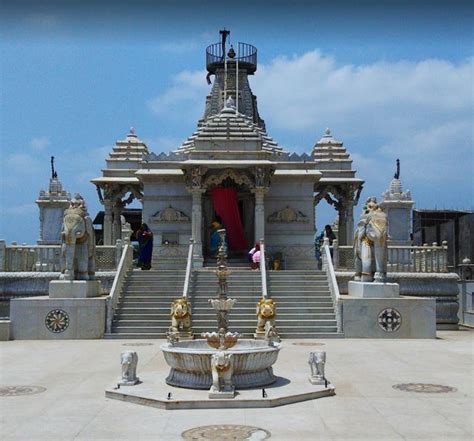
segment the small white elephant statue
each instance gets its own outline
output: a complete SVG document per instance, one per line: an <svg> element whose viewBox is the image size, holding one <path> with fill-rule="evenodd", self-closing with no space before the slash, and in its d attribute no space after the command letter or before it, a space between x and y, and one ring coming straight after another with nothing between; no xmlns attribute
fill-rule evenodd
<svg viewBox="0 0 474 441"><path fill-rule="evenodd" d="M234 388L232 382L233 369L232 354L220 351L212 355L211 361L212 375L212 384L210 393L234 393Z"/></svg>
<svg viewBox="0 0 474 441"><path fill-rule="evenodd" d="M119 383L121 385L134 385L139 383L139 379L136 374L137 369L138 357L136 352L132 351L126 351L121 353L121 357L122 377Z"/></svg>
<svg viewBox="0 0 474 441"><path fill-rule="evenodd" d="M326 352L322 351L315 352L310 352L308 363L309 363L311 371L311 376L310 374L309 380L312 384L317 385L325 384L326 380L325 376L325 372Z"/></svg>

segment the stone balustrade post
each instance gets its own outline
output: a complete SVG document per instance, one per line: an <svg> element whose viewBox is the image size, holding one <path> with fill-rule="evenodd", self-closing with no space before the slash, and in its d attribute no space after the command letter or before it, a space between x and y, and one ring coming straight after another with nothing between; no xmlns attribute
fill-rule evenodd
<svg viewBox="0 0 474 441"><path fill-rule="evenodd" d="M265 193L269 190L265 187L257 187L252 190L255 195L255 224L254 229L255 227L254 233L255 239L258 240L265 237L265 218L264 197Z"/></svg>
<svg viewBox="0 0 474 441"><path fill-rule="evenodd" d="M206 190L201 187L194 186L187 190L192 194L192 214L191 218L192 222L192 230L191 235L194 240L193 253L193 261L196 266L200 266L200 261L202 263L203 258L202 251L202 195Z"/></svg>
<svg viewBox="0 0 474 441"><path fill-rule="evenodd" d="M116 245L115 260L115 264L117 268L118 266L122 255L123 249L123 243L121 239L117 239L116 242L115 247Z"/></svg>
<svg viewBox="0 0 474 441"><path fill-rule="evenodd" d="M333 241L333 265L335 269L339 267L339 248L338 241L339 240L335 239Z"/></svg>

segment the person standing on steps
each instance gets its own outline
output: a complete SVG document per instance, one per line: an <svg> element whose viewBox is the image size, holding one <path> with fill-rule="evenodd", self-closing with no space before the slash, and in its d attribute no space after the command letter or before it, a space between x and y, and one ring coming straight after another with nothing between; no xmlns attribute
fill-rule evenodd
<svg viewBox="0 0 474 441"><path fill-rule="evenodd" d="M139 244L139 250L138 266L143 270L150 270L151 266L153 247L153 234L149 228L146 223L142 223L139 229L136 233L136 238Z"/></svg>

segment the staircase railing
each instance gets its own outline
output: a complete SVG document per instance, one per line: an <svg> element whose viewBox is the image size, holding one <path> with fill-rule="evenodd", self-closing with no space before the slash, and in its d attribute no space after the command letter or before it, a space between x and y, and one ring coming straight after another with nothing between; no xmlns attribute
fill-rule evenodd
<svg viewBox="0 0 474 441"><path fill-rule="evenodd" d="M260 239L260 265L259 263L261 275L262 289L262 298L267 298L267 282L266 265L265 248L264 239Z"/></svg>
<svg viewBox="0 0 474 441"><path fill-rule="evenodd" d="M106 333L111 333L112 329L112 324L115 312L117 308L120 294L126 275L132 267L133 261L133 248L130 243L126 243L123 247L121 256L110 292L107 298Z"/></svg>
<svg viewBox="0 0 474 441"><path fill-rule="evenodd" d="M191 237L190 241L188 253L186 269L185 278L182 297L187 299L188 298L190 282L191 274L193 266L193 261L194 247L195 241Z"/></svg>
<svg viewBox="0 0 474 441"><path fill-rule="evenodd" d="M329 285L331 295L335 311L336 320L337 324L337 329L338 333L343 333L343 305L338 286L334 268L332 260L331 251L328 238L324 238L323 246L322 259L322 268L326 273Z"/></svg>

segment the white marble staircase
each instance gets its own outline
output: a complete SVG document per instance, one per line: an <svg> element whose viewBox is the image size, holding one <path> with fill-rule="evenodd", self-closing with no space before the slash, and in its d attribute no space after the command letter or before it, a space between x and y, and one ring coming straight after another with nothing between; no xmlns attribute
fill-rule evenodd
<svg viewBox="0 0 474 441"><path fill-rule="evenodd" d="M268 288L268 295L277 302L277 328L283 338L325 338L342 337L337 332L337 328L333 305L325 273L321 271L301 270L274 271L267 272ZM119 308L114 318L111 334L106 338L164 338L170 324L170 305L173 300L181 296L186 272L177 270L156 270L144 271L134 270L127 277L119 302ZM259 271L251 271L247 266L230 266L231 273L228 279L228 296L238 300L229 315L230 329L241 333L246 337L251 337L255 331L256 323L255 305L262 296L261 275ZM216 296L217 290L217 280L213 266L193 271L189 295L193 308L193 330L197 338L202 332L216 330L216 314L207 300Z"/></svg>

